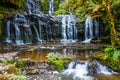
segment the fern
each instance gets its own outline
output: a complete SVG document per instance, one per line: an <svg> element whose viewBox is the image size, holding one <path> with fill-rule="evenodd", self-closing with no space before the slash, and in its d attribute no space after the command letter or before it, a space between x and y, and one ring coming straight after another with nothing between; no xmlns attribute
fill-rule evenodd
<svg viewBox="0 0 120 80"><path fill-rule="evenodd" d="M119 50L115 50L117 51L114 51L113 55L113 59L116 60L118 59L120 55L120 51Z"/></svg>

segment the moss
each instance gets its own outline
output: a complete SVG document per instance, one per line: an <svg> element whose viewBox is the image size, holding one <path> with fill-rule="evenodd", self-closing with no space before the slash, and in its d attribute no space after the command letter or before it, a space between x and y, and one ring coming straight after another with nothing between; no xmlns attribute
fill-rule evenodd
<svg viewBox="0 0 120 80"><path fill-rule="evenodd" d="M2 28L2 24L3 14L0 14L0 34L1 36Z"/></svg>
<svg viewBox="0 0 120 80"><path fill-rule="evenodd" d="M25 0L2 0L0 4L1 5L7 8L22 9L25 10Z"/></svg>
<svg viewBox="0 0 120 80"><path fill-rule="evenodd" d="M27 77L22 75L13 75L8 79L11 80L27 80Z"/></svg>
<svg viewBox="0 0 120 80"><path fill-rule="evenodd" d="M54 0L54 9L56 12L59 8L60 0Z"/></svg>
<svg viewBox="0 0 120 80"><path fill-rule="evenodd" d="M66 65L67 64L71 61L72 61L72 58L66 57L68 56L63 56L59 54L58 54L51 53L47 55L47 58L55 68L59 71L63 69L64 69L64 68Z"/></svg>
<svg viewBox="0 0 120 80"><path fill-rule="evenodd" d="M18 68L16 68L14 64L9 64L9 70L8 68L7 73L12 74L17 74Z"/></svg>
<svg viewBox="0 0 120 80"><path fill-rule="evenodd" d="M48 13L49 7L49 0L41 0L41 2L40 7L42 12L44 13Z"/></svg>
<svg viewBox="0 0 120 80"><path fill-rule="evenodd" d="M64 10L58 9L60 10L58 10L53 14L57 14L55 15L60 14L68 14L68 12Z"/></svg>
<svg viewBox="0 0 120 80"><path fill-rule="evenodd" d="M16 62L16 66L19 68L21 68L25 67L26 61L24 60L19 60Z"/></svg>

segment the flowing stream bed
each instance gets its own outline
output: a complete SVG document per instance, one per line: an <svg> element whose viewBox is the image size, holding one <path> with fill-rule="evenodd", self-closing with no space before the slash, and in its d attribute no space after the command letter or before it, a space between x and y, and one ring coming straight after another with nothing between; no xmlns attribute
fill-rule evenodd
<svg viewBox="0 0 120 80"><path fill-rule="evenodd" d="M103 65L98 61L94 59L93 60L92 53L99 51L103 49L104 45L100 44L86 44L77 42L75 43L60 43L50 42L46 42L38 45L29 45L29 48L21 48L19 51L18 57L22 59L28 59L34 62L34 63L29 65L29 66L36 65L34 66L44 65L44 67L43 67L38 70L36 70L38 69L33 67L33 72L37 73L39 74L29 74L28 76L28 80L119 80L120 78L120 74ZM62 72L57 72L56 70L51 68L49 70L48 61L46 57L48 53L51 53L65 55L70 57L74 59L73 60L66 68L67 69L60 71ZM90 65L91 63L95 64L94 67L91 67Z"/></svg>

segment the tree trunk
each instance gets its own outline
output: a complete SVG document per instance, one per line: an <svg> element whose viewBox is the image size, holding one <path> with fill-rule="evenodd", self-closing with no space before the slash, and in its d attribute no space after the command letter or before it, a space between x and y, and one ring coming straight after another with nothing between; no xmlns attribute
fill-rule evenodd
<svg viewBox="0 0 120 80"><path fill-rule="evenodd" d="M114 14L112 14L111 9L110 5L111 7L110 3L111 5L112 0L108 0L107 3L107 10L109 17L111 27L110 32L110 37L112 46L120 45L120 40L117 35L117 32L115 26L115 21Z"/></svg>

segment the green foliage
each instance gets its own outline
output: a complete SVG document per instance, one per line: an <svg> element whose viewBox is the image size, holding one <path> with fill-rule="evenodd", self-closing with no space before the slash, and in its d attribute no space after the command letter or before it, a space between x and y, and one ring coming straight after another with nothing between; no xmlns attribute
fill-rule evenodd
<svg viewBox="0 0 120 80"><path fill-rule="evenodd" d="M55 66L55 68L59 71L63 69L64 69L65 65L69 63L72 59L73 58L70 58L63 56L59 54L55 54L51 53L46 56L49 61L50 61L53 66Z"/></svg>
<svg viewBox="0 0 120 80"><path fill-rule="evenodd" d="M79 19L81 22L85 20L86 18L86 14L88 14L92 13L93 8L101 4L96 3L98 4L96 4L91 0L65 0L64 2L59 5L59 10L63 10L67 12L67 13L71 12L77 16L79 17Z"/></svg>
<svg viewBox="0 0 120 80"><path fill-rule="evenodd" d="M114 61L116 60L111 59L110 61L109 59L108 66L115 70L119 69L120 67L119 68L120 64L119 66L118 62Z"/></svg>
<svg viewBox="0 0 120 80"><path fill-rule="evenodd" d="M1 0L1 4L0 5L1 5L5 8L13 8L18 10L19 9L26 10L25 3L26 0Z"/></svg>
<svg viewBox="0 0 120 80"><path fill-rule="evenodd" d="M8 79L11 80L27 80L27 77L26 76L18 75L13 75Z"/></svg>
<svg viewBox="0 0 120 80"><path fill-rule="evenodd" d="M0 61L4 64L8 64L6 65L11 64L17 63L15 64L18 68L22 68L25 67L26 61L24 60L19 59L19 60L12 59L10 60L6 60Z"/></svg>
<svg viewBox="0 0 120 80"><path fill-rule="evenodd" d="M46 14L48 13L49 7L49 0L41 0L40 7L41 11ZM54 9L55 11L58 10L60 2L60 0L54 0Z"/></svg>
<svg viewBox="0 0 120 80"><path fill-rule="evenodd" d="M49 7L49 0L41 0L40 8L43 13L48 13Z"/></svg>
<svg viewBox="0 0 120 80"><path fill-rule="evenodd" d="M101 60L103 63L107 65L114 70L119 70L120 68L120 61L119 56L120 58L120 52L119 47L114 47L110 45L108 46L104 49L104 54L103 52L92 55L94 56L94 58Z"/></svg>
<svg viewBox="0 0 120 80"><path fill-rule="evenodd" d="M20 75L24 76L28 73L24 70L20 69L18 71L18 75Z"/></svg>
<svg viewBox="0 0 120 80"><path fill-rule="evenodd" d="M104 51L106 53L103 58L103 60L104 60L108 61L108 65L113 69L115 70L120 68L118 67L120 66L119 63L120 52L119 48L118 50L116 46L116 48L112 46L109 46L105 48Z"/></svg>
<svg viewBox="0 0 120 80"><path fill-rule="evenodd" d="M17 74L18 68L15 68L17 67L13 64L9 64L8 67L9 67L7 71L7 73L12 74Z"/></svg>
<svg viewBox="0 0 120 80"><path fill-rule="evenodd" d="M120 55L120 51L119 50L115 50L113 54L113 58L114 60L118 60Z"/></svg>
<svg viewBox="0 0 120 80"><path fill-rule="evenodd" d="M68 14L67 11L63 10L59 10L61 9L57 10L54 14L57 14L55 15L60 14Z"/></svg>
<svg viewBox="0 0 120 80"><path fill-rule="evenodd" d="M54 0L54 9L55 11L59 9L60 0Z"/></svg>
<svg viewBox="0 0 120 80"><path fill-rule="evenodd" d="M1 36L2 28L2 24L3 14L0 14L0 34Z"/></svg>
<svg viewBox="0 0 120 80"><path fill-rule="evenodd" d="M114 47L110 45L111 46L107 46L104 50L104 52L109 54L110 53L116 49Z"/></svg>
<svg viewBox="0 0 120 80"><path fill-rule="evenodd" d="M25 67L26 61L24 60L19 60L16 62L16 66L20 68L21 68Z"/></svg>
<svg viewBox="0 0 120 80"><path fill-rule="evenodd" d="M120 0L114 0L111 4L111 8L114 8L120 6Z"/></svg>
<svg viewBox="0 0 120 80"><path fill-rule="evenodd" d="M13 59L9 60L4 60L0 61L4 64L8 64L6 65L10 64L14 64L15 60L16 59Z"/></svg>

